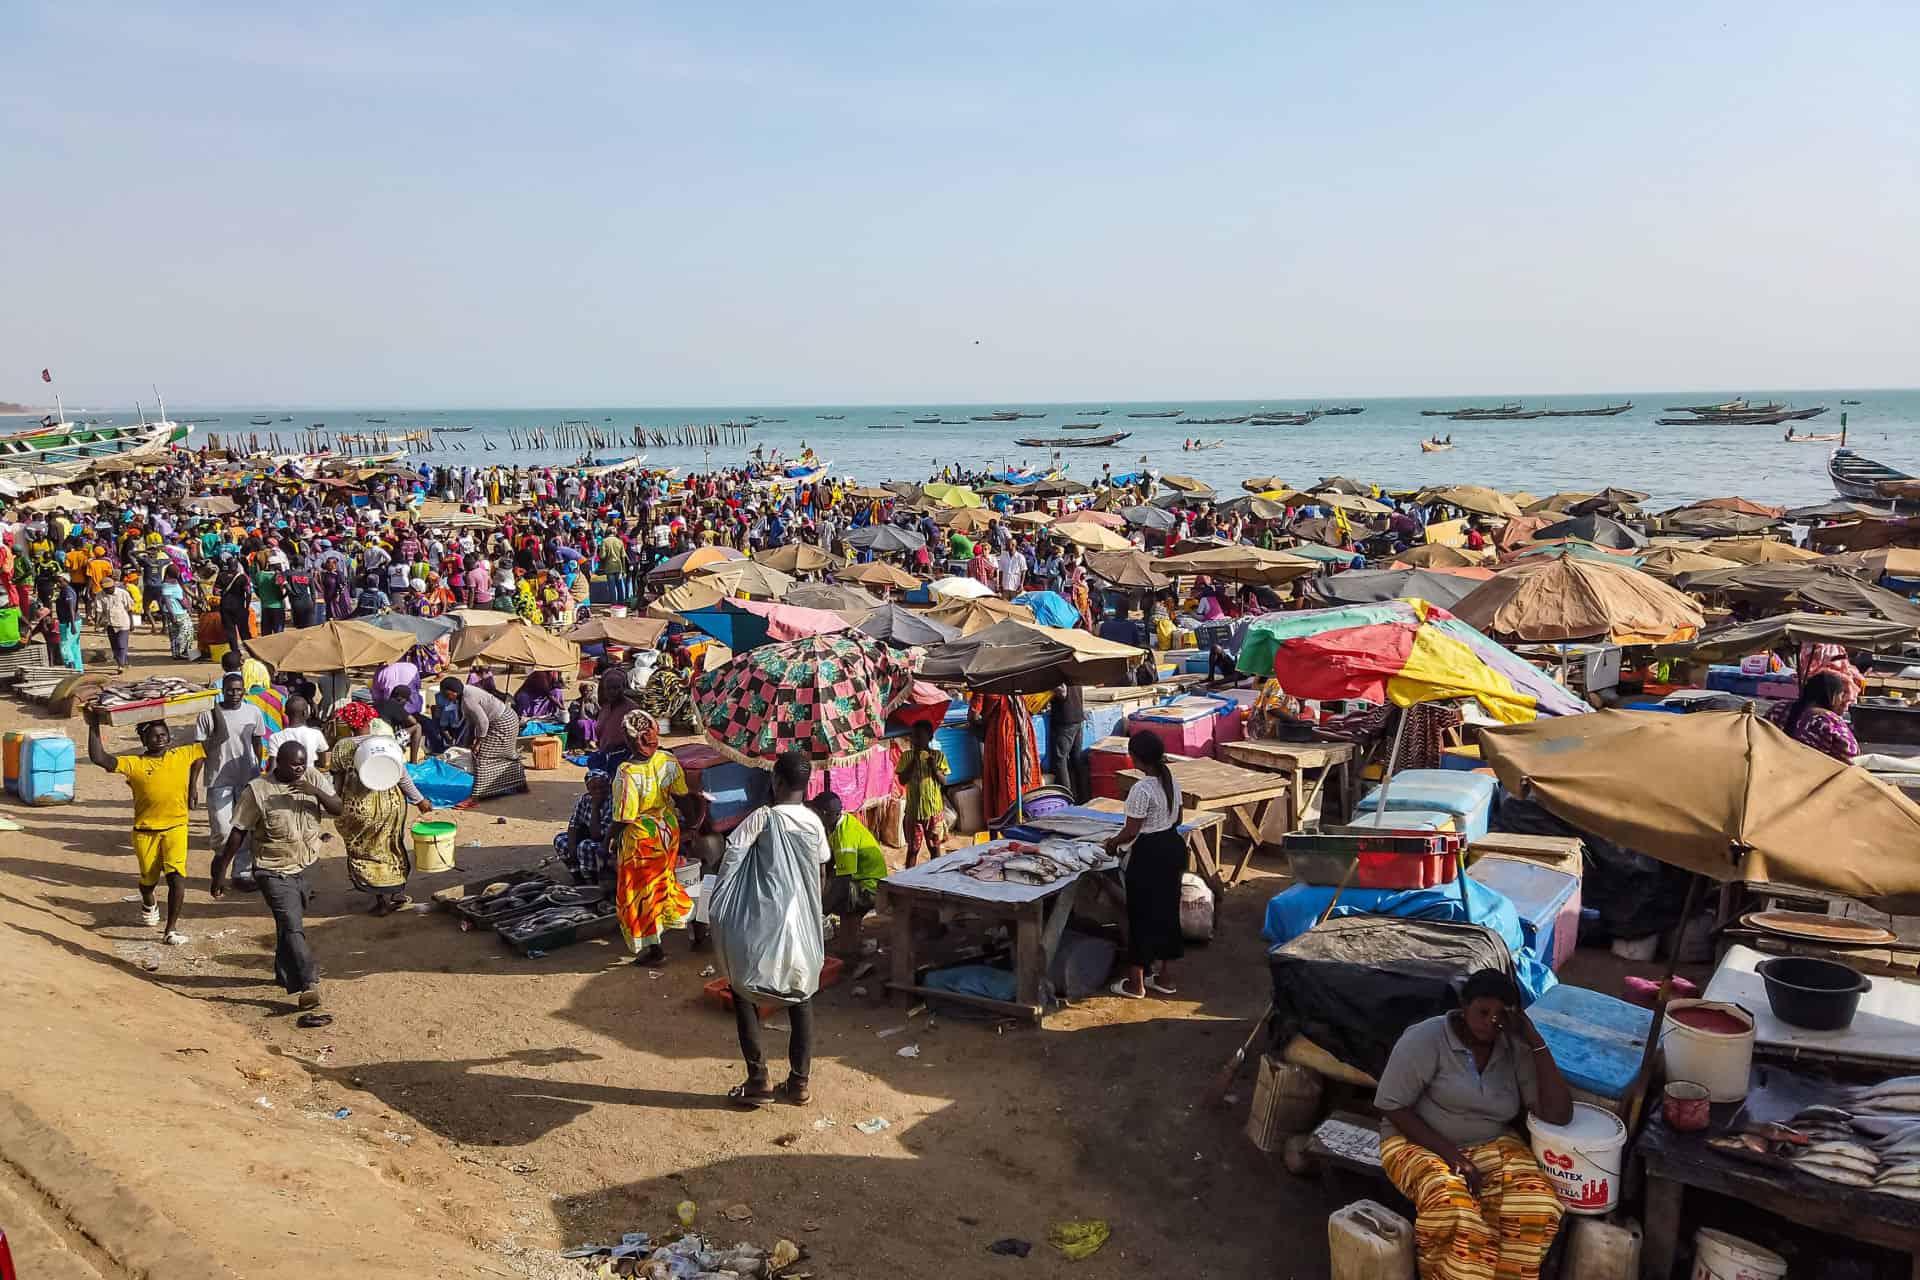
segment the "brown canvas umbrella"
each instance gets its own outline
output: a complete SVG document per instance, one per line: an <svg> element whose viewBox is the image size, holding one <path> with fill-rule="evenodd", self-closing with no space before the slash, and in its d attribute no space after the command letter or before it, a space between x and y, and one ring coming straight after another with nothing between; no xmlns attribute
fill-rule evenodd
<svg viewBox="0 0 1920 1280"><path fill-rule="evenodd" d="M1747 712L1698 712L1687 715L1609 710L1586 716L1543 719L1481 731L1482 754L1507 790L1539 803L1566 822L1629 849L1719 881L1767 882L1825 891L1857 899L1893 914L1920 912L1920 807L1870 774L1793 740L1770 723Z"/></svg>
<svg viewBox="0 0 1920 1280"><path fill-rule="evenodd" d="M1113 512L1088 509L1082 509L1068 514L1055 520L1053 527L1057 532L1064 532L1062 526L1075 523L1091 524L1110 529L1123 529L1126 523L1124 518Z"/></svg>
<svg viewBox="0 0 1920 1280"><path fill-rule="evenodd" d="M1595 496L1592 492L1564 491L1521 505L1526 515L1563 515L1569 513L1571 508Z"/></svg>
<svg viewBox="0 0 1920 1280"><path fill-rule="evenodd" d="M842 581L856 583L866 586L897 590L912 590L922 585L922 580L898 567L884 561L872 561L866 563L850 566L837 571L835 576Z"/></svg>
<svg viewBox="0 0 1920 1280"><path fill-rule="evenodd" d="M1481 562L1470 553L1441 544L1424 544L1393 555L1393 567L1428 568L1460 568L1473 567Z"/></svg>
<svg viewBox="0 0 1920 1280"><path fill-rule="evenodd" d="M1085 549L1096 551L1122 551L1130 549L1133 545L1124 536L1098 524L1082 521L1056 522L1048 531Z"/></svg>
<svg viewBox="0 0 1920 1280"><path fill-rule="evenodd" d="M782 600L795 585L794 579L784 572L751 560L738 560L716 563L698 570L689 578L690 582L711 581L723 588L727 594L767 600Z"/></svg>
<svg viewBox="0 0 1920 1280"><path fill-rule="evenodd" d="M1630 508L1646 500L1649 494L1622 488L1608 487L1572 505L1567 513L1571 515L1578 515L1619 511L1624 508Z"/></svg>
<svg viewBox="0 0 1920 1280"><path fill-rule="evenodd" d="M835 567L844 562L813 545L805 543L789 543L772 549L755 552L751 558L753 562L788 575L821 571Z"/></svg>
<svg viewBox="0 0 1920 1280"><path fill-rule="evenodd" d="M1508 495L1489 487L1474 485L1456 485L1422 491L1417 497L1423 502L1438 502L1450 505L1471 513L1512 519L1521 516L1521 510Z"/></svg>
<svg viewBox="0 0 1920 1280"><path fill-rule="evenodd" d="M1672 643L1693 638L1705 622L1698 603L1677 590L1630 567L1563 553L1559 556L1507 568L1452 606L1454 615L1499 641L1552 642L1606 638L1622 644Z"/></svg>
<svg viewBox="0 0 1920 1280"><path fill-rule="evenodd" d="M1825 557L1820 564L1859 576L1871 579L1886 575L1905 578L1920 578L1920 548L1887 546L1871 550L1850 552Z"/></svg>
<svg viewBox="0 0 1920 1280"><path fill-rule="evenodd" d="M859 586L842 582L828 583L804 583L797 586L786 596L785 603L797 607L837 612L861 618L879 606L880 600Z"/></svg>
<svg viewBox="0 0 1920 1280"><path fill-rule="evenodd" d="M1502 552L1518 550L1534 539L1542 530L1560 522L1556 514L1528 514L1510 520L1495 535L1494 542L1497 549Z"/></svg>
<svg viewBox="0 0 1920 1280"><path fill-rule="evenodd" d="M1160 477L1162 484L1181 493L1195 496L1212 495L1215 491L1213 487L1193 477L1179 474L1166 474Z"/></svg>
<svg viewBox="0 0 1920 1280"><path fill-rule="evenodd" d="M1682 656L1696 661L1721 662L1790 645L1809 643L1837 643L1854 650L1882 651L1912 640L1920 630L1915 624L1869 618L1800 612L1794 612L1716 628L1703 633L1692 642L1661 650L1663 656Z"/></svg>
<svg viewBox="0 0 1920 1280"><path fill-rule="evenodd" d="M1053 520L1053 516L1043 511L1034 510L1011 513L1007 518L1009 522L1037 528L1049 525Z"/></svg>
<svg viewBox="0 0 1920 1280"><path fill-rule="evenodd" d="M597 617L566 633L565 638L577 644L613 643L633 648L650 649L656 645L667 624L663 618L627 617Z"/></svg>
<svg viewBox="0 0 1920 1280"><path fill-rule="evenodd" d="M1256 585L1275 586L1318 572L1321 563L1306 558L1246 545L1230 545L1162 558L1155 567L1163 574L1207 575L1211 577Z"/></svg>
<svg viewBox="0 0 1920 1280"><path fill-rule="evenodd" d="M1677 584L1692 594L1720 594L1732 598L1762 601L1781 608L1798 608L1864 617L1876 617L1907 624L1920 624L1920 608L1901 595L1832 568L1809 564L1791 565L1748 565L1687 576Z"/></svg>
<svg viewBox="0 0 1920 1280"><path fill-rule="evenodd" d="M1718 510L1753 516L1761 516L1776 520L1785 514L1784 508L1756 503L1743 497L1731 496L1698 501L1666 513L1672 515L1684 510ZM1639 500L1644 500L1646 495L1641 495Z"/></svg>
<svg viewBox="0 0 1920 1280"><path fill-rule="evenodd" d="M684 582L670 588L648 606L647 616L657 618L671 618L680 613L717 606L721 600L729 597L730 593L725 584L711 577L703 577Z"/></svg>
<svg viewBox="0 0 1920 1280"><path fill-rule="evenodd" d="M962 636L968 636L1003 622L1012 621L1035 625L1035 616L1030 608L993 596L951 600L925 612L925 616L933 621L958 629Z"/></svg>
<svg viewBox="0 0 1920 1280"><path fill-rule="evenodd" d="M535 670L555 670L565 674L573 672L579 664L579 646L515 617L495 627L467 627L456 635L449 665L467 666L478 661L500 666Z"/></svg>
<svg viewBox="0 0 1920 1280"><path fill-rule="evenodd" d="M247 643L248 652L273 667L277 671L305 674L325 674L373 668L398 660L416 643L412 635L352 620L284 631L251 639Z"/></svg>
<svg viewBox="0 0 1920 1280"><path fill-rule="evenodd" d="M1348 494L1336 491L1316 491L1309 496L1311 501L1317 504L1351 513L1370 514L1390 514L1393 509L1385 504L1366 496Z"/></svg>
<svg viewBox="0 0 1920 1280"><path fill-rule="evenodd" d="M951 530L957 530L970 533L986 530L1000 518L997 513L983 507L969 507L936 512L936 522Z"/></svg>
<svg viewBox="0 0 1920 1280"><path fill-rule="evenodd" d="M1663 545L1654 547L1641 555L1641 571L1649 575L1669 582L1681 575L1735 567L1736 562L1683 546Z"/></svg>
<svg viewBox="0 0 1920 1280"><path fill-rule="evenodd" d="M1753 537L1714 539L1703 548L1709 554L1745 565L1802 563L1820 558L1818 554L1776 539Z"/></svg>
<svg viewBox="0 0 1920 1280"><path fill-rule="evenodd" d="M1095 551L1086 555L1086 565L1090 572L1105 581L1119 587L1156 591L1165 589L1171 585L1171 580L1159 572L1153 559L1138 551Z"/></svg>
<svg viewBox="0 0 1920 1280"><path fill-rule="evenodd" d="M1242 481L1242 488L1251 493L1258 494L1275 490L1283 490L1287 488L1287 483L1282 477L1266 476L1248 478Z"/></svg>

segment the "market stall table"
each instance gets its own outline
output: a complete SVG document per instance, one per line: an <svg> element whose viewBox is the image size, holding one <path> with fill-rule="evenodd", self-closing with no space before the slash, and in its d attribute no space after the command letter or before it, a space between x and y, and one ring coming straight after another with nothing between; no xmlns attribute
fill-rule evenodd
<svg viewBox="0 0 1920 1280"><path fill-rule="evenodd" d="M1315 795L1323 792L1334 801L1331 811L1332 821L1343 821L1350 817L1357 799L1359 770L1354 765L1357 753L1353 743L1328 741L1300 742L1249 739L1215 745L1222 759L1258 771L1279 773L1291 777L1292 787L1286 819L1288 830L1299 829ZM1309 774L1313 775L1311 790L1306 783ZM1323 812L1328 812L1326 798L1322 798Z"/></svg>
<svg viewBox="0 0 1920 1280"><path fill-rule="evenodd" d="M1043 1016L1042 984L1084 880L1106 874L1119 864L1110 858L1094 871L1075 873L1044 885L976 880L961 871L984 855L1015 842L1000 840L966 847L890 875L881 885L892 924L890 991L963 1002L1004 1014L1038 1020ZM915 959L913 908L961 907L987 920L1006 922L1013 939L1016 996L1013 1002L921 986Z"/></svg>
<svg viewBox="0 0 1920 1280"><path fill-rule="evenodd" d="M1008 831L1030 830L1044 836L1049 834L1103 841L1124 826L1124 801L1096 797L1083 806L1070 806L1043 817L1031 818ZM1218 898L1225 886L1213 851L1217 845L1217 831L1226 821L1226 814L1214 811L1191 811L1176 829L1187 842L1192 865Z"/></svg>
<svg viewBox="0 0 1920 1280"><path fill-rule="evenodd" d="M1169 761L1168 766L1181 791L1184 809L1222 813L1227 820L1209 834L1213 863L1221 862L1221 834L1244 841L1247 845L1226 884L1235 885L1243 875L1256 848L1263 843L1277 843L1286 830L1269 830L1267 825L1274 800L1292 801L1296 779L1210 760ZM1123 769L1116 775L1128 787L1145 777L1138 769Z"/></svg>
<svg viewBox="0 0 1920 1280"><path fill-rule="evenodd" d="M1806 1227L1910 1254L1913 1280L1920 1280L1920 1203L1815 1179L1804 1173L1775 1169L1730 1158L1706 1146L1705 1135L1675 1133L1656 1110L1645 1127L1635 1148L1645 1168L1646 1213L1642 1267L1647 1280L1669 1280L1679 1250L1684 1192L1689 1187L1719 1193L1764 1214L1770 1213Z"/></svg>
<svg viewBox="0 0 1920 1280"><path fill-rule="evenodd" d="M1795 1026L1774 1017L1756 966L1768 956L1747 946L1737 945L1729 949L1704 991L1704 999L1737 1004L1750 1012L1755 1020L1755 1057L1859 1064L1904 1075L1920 1070L1920 983L1890 976L1874 977L1871 988L1862 996L1850 1027L1835 1031L1814 1031Z"/></svg>

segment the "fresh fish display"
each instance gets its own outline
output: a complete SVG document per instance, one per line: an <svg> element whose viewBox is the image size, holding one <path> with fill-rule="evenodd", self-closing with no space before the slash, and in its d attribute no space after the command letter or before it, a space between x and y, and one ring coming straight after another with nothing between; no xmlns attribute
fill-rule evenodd
<svg viewBox="0 0 1920 1280"><path fill-rule="evenodd" d="M1807 1147L1807 1157L1834 1155L1842 1156L1876 1166L1880 1163L1880 1158L1872 1149L1856 1141L1817 1141Z"/></svg>
<svg viewBox="0 0 1920 1280"><path fill-rule="evenodd" d="M1761 1137L1770 1143L1783 1143L1803 1147L1809 1145L1812 1139L1809 1134L1791 1126L1774 1122L1751 1124L1744 1131Z"/></svg>
<svg viewBox="0 0 1920 1280"><path fill-rule="evenodd" d="M1794 1162L1794 1168L1820 1179L1848 1186L1859 1187L1871 1187L1874 1179L1866 1173L1814 1161L1803 1160Z"/></svg>
<svg viewBox="0 0 1920 1280"><path fill-rule="evenodd" d="M1792 1122L1796 1127L1823 1121L1843 1125L1851 1124L1853 1118L1852 1113L1837 1107L1825 1105L1814 1105L1804 1109L1794 1117Z"/></svg>
<svg viewBox="0 0 1920 1280"><path fill-rule="evenodd" d="M1890 1195L1909 1200L1920 1201L1920 1187L1902 1184L1881 1186L1876 1185L1874 1189L1879 1194Z"/></svg>

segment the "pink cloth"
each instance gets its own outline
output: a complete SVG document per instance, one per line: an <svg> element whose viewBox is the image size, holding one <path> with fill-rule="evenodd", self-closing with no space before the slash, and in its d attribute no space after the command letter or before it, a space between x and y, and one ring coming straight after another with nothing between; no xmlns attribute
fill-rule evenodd
<svg viewBox="0 0 1920 1280"><path fill-rule="evenodd" d="M814 769L808 788L809 799L829 787L840 798L847 811L856 813L869 802L892 795L896 787L894 762L889 742L879 742L854 764L832 769Z"/></svg>

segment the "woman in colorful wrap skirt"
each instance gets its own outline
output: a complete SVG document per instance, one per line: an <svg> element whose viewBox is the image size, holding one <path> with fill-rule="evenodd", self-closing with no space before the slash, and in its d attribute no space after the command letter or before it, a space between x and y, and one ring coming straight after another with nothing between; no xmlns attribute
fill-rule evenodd
<svg viewBox="0 0 1920 1280"><path fill-rule="evenodd" d="M1383 1116L1381 1162L1387 1176L1416 1206L1415 1239L1421 1280L1534 1280L1551 1245L1564 1209L1528 1145L1511 1128L1523 1109L1555 1125L1572 1119L1570 1091L1541 1035L1519 1007L1519 992L1512 979L1498 970L1481 970L1466 980L1459 1009L1410 1026L1396 1043L1380 1079L1375 1102Z"/></svg>
<svg viewBox="0 0 1920 1280"><path fill-rule="evenodd" d="M633 710L622 725L634 755L618 769L613 782L614 847L617 859L615 901L621 929L636 963L652 967L664 963L664 931L686 925L692 913L692 901L675 874L680 844L681 806L690 804L686 779L677 759L659 746L659 723L645 710Z"/></svg>

